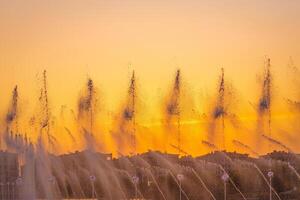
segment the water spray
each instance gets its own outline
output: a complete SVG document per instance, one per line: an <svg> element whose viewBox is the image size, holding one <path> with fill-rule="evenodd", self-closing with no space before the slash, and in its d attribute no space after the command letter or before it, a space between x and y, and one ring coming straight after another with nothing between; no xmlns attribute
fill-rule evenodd
<svg viewBox="0 0 300 200"><path fill-rule="evenodd" d="M175 177L171 170L168 170L168 171L175 182L179 188L181 195L184 195L187 200L189 200L189 198L185 192L182 188L182 186L179 182L178 184L177 178L179 177Z"/></svg>
<svg viewBox="0 0 300 200"><path fill-rule="evenodd" d="M290 153L293 153L293 151L288 147L281 142L277 140L275 140L275 139L263 134L262 133L263 138L270 142L271 143L272 143L281 147Z"/></svg>
<svg viewBox="0 0 300 200"><path fill-rule="evenodd" d="M89 78L87 81L84 95L81 96L78 103L78 119L84 118L83 117L83 115L88 115L89 127L89 131L92 132L93 128L93 120L94 112L93 108L95 92L93 80Z"/></svg>
<svg viewBox="0 0 300 200"><path fill-rule="evenodd" d="M179 152L185 155L189 155L187 152L183 150L178 148L178 146L171 144L170 145L171 147L179 151L181 151Z"/></svg>
<svg viewBox="0 0 300 200"><path fill-rule="evenodd" d="M89 110L90 114L90 132L92 135L93 131L93 116L94 114L92 106L92 102L94 94L94 87L93 82L90 78L88 81L88 97L90 106Z"/></svg>
<svg viewBox="0 0 300 200"><path fill-rule="evenodd" d="M271 191L269 195L269 198L272 200L272 190L276 196L279 200L281 200L280 196L278 194L272 186L271 182L272 180L273 175L274 177L274 173L270 171L268 171L268 174L269 180L267 179L263 173L258 167L256 164L252 163L251 163L261 176L268 186ZM272 177L269 177L270 176Z"/></svg>
<svg viewBox="0 0 300 200"><path fill-rule="evenodd" d="M215 109L215 117L217 117L218 119L219 115L221 115L222 125L222 131L223 143L223 147L224 151L226 149L225 138L225 124L224 120L225 110L224 104L225 96L225 87L224 72L224 68L221 68L221 80L219 88L219 109L218 107L216 111Z"/></svg>
<svg viewBox="0 0 300 200"><path fill-rule="evenodd" d="M295 174L300 181L300 175L297 171L294 166L292 166L288 161L288 166Z"/></svg>
<svg viewBox="0 0 300 200"><path fill-rule="evenodd" d="M42 95L41 97L44 102L43 103L43 111L45 115L44 121L42 127L45 128L46 128L46 132L48 139L48 144L50 149L52 142L50 134L50 125L49 123L50 119L49 106L48 97L47 80L47 73L45 69L43 72L43 87L41 93L42 91Z"/></svg>
<svg viewBox="0 0 300 200"><path fill-rule="evenodd" d="M92 193L92 198L93 200L96 196L95 195L95 185L96 177L94 175L90 175L89 177L90 183L91 181Z"/></svg>
<svg viewBox="0 0 300 200"><path fill-rule="evenodd" d="M125 172L126 174L129 178L132 183L135 187L135 197L136 197L140 194L141 197L144 198L142 194L139 190L137 186L137 185L139 182L139 177L135 175L131 176L130 175L126 170Z"/></svg>
<svg viewBox="0 0 300 200"><path fill-rule="evenodd" d="M269 194L270 200L272 200L272 179L274 175L274 173L270 170L267 175L268 175L269 179L269 183L270 185L269 190Z"/></svg>
<svg viewBox="0 0 300 200"><path fill-rule="evenodd" d="M204 181L202 179L199 174L198 175L194 169L189 167L192 171L193 173L201 183L205 189L209 194L213 200L216 200L215 196L213 194L208 188Z"/></svg>
<svg viewBox="0 0 300 200"><path fill-rule="evenodd" d="M15 87L12 94L12 100L11 105L8 112L6 116L6 122L7 126L11 126L12 123L15 122L15 130L17 134L18 132L18 96L19 98L18 90L18 86L15 86Z"/></svg>
<svg viewBox="0 0 300 200"><path fill-rule="evenodd" d="M287 151L288 152L296 156L297 156L292 149L286 146L286 145L279 141L274 139L275 138L271 138L263 134L262 137L263 135L263 139L264 138L271 143L272 143L281 147ZM295 175L296 175L299 180L300 180L300 175L294 167L288 162L287 165L288 163L289 170L290 168Z"/></svg>
<svg viewBox="0 0 300 200"><path fill-rule="evenodd" d="M229 177L229 176L225 171L221 177L222 180L224 184L224 200L227 200L227 184Z"/></svg>
<svg viewBox="0 0 300 200"><path fill-rule="evenodd" d="M166 198L163 192L162 191L162 190L159 186L153 174L150 169L146 168L148 170L149 170L151 176L157 188L162 196L164 200L166 200Z"/></svg>
<svg viewBox="0 0 300 200"><path fill-rule="evenodd" d="M183 174L177 174L177 178L179 182L179 200L182 200L182 193L181 190L182 192L181 186L182 182L181 184L182 180L183 182L184 176Z"/></svg>
<svg viewBox="0 0 300 200"><path fill-rule="evenodd" d="M179 69L176 71L176 75L172 92L171 97L167 105L167 114L170 116L176 116L177 122L177 146L178 154L180 157L181 151L180 152L181 146L181 107L180 103L181 87L181 73Z"/></svg>
<svg viewBox="0 0 300 200"><path fill-rule="evenodd" d="M135 189L135 199L138 199L138 190L137 186L139 182L139 177L137 176L132 176L132 181L134 185Z"/></svg>
<svg viewBox="0 0 300 200"><path fill-rule="evenodd" d="M263 82L262 95L259 101L259 106L258 108L259 116L262 115L266 114L268 118L268 138L271 138L271 94L271 80L272 82L271 72L270 68L271 68L270 60L268 57L265 70L264 78ZM271 159L269 162L269 166L270 168L268 174L270 183L270 191L271 191L271 183L273 175L274 175L272 171L271 170ZM271 192L270 193L270 200L272 199L272 195ZM269 143L269 152L271 148L270 144ZM272 175L271 178L269 175Z"/></svg>
<svg viewBox="0 0 300 200"><path fill-rule="evenodd" d="M208 141L211 142L216 142L214 141L215 133L215 127L218 121L219 122L221 123L221 132L221 147L224 151L226 149L225 144L225 117L227 113L226 114L225 107L225 85L224 68L221 68L221 74L219 78L217 94L216 100L215 104L211 113L211 119L212 121L210 123L208 133L209 131L208 137Z"/></svg>
<svg viewBox="0 0 300 200"><path fill-rule="evenodd" d="M219 148L214 144L204 140L202 140L202 144L214 150L218 150Z"/></svg>
<svg viewBox="0 0 300 200"><path fill-rule="evenodd" d="M97 105L96 91L93 80L89 78L87 81L85 91L84 89L84 94L79 98L78 105L78 115L77 119L80 120L78 121L83 120L85 126L82 127L83 129L88 148L94 150L94 146L95 144L93 131L94 125L94 120L96 112L96 103Z"/></svg>
<svg viewBox="0 0 300 200"><path fill-rule="evenodd" d="M133 71L130 81L130 85L128 90L129 100L128 105L123 114L125 119L130 120L132 121L132 125L133 127L131 135L131 143L133 155L136 155L137 150L136 137L136 86L135 71Z"/></svg>
<svg viewBox="0 0 300 200"><path fill-rule="evenodd" d="M233 140L232 142L237 146L239 146L247 150L251 153L259 157L259 154L250 147L247 145L237 140Z"/></svg>
<svg viewBox="0 0 300 200"><path fill-rule="evenodd" d="M224 198L225 200L227 199L227 195L226 194L227 192L226 185L229 180L230 182L236 190L241 196L244 200L247 200L245 196L237 186L229 175L221 165L219 165L219 166L223 172L223 173L222 177L221 177L224 183Z"/></svg>
<svg viewBox="0 0 300 200"><path fill-rule="evenodd" d="M258 111L259 117L264 115L266 114L268 118L268 134L270 138L271 136L271 82L272 80L270 68L271 68L270 59L267 59L266 67L265 69L263 83L262 92L261 96L259 100ZM270 149L270 146L269 147Z"/></svg>

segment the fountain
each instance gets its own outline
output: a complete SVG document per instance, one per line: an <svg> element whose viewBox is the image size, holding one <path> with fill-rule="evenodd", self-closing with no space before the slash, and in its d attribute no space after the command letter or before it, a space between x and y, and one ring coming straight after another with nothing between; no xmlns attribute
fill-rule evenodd
<svg viewBox="0 0 300 200"><path fill-rule="evenodd" d="M169 128L162 133L161 142L173 149L175 153L167 153L166 149L142 151L138 147L144 145L142 139L137 138L137 134L145 130L137 120L139 116L137 109L138 97L135 72L133 72L129 82L128 92L111 130L111 146L107 144L105 149L98 140L97 118L98 102L97 91L94 81L89 78L80 94L76 110L71 113L74 126L62 125L63 137L61 132L57 133L52 123L54 116L49 100L50 99L46 71L42 72L42 85L39 98L39 110L33 115L38 123L32 123L32 131L36 131L35 135L32 133L22 134L23 126L21 122L19 101L20 96L17 85L13 90L10 104L3 123L3 129L1 133L4 151L0 151L0 165L5 172L0 171L0 199L153 199L162 200L171 199L186 200L201 199L205 200L256 199L268 200L277 199L296 199L300 194L300 176L298 172L300 165L298 155L282 141L273 138L271 134L271 83L270 60L268 60L263 83L263 89L258 107L258 120L255 126L261 133L254 138L258 140L262 139L286 152L275 152L265 155L261 154L259 148L245 140L231 140L236 150L243 150L256 157L251 157L247 154L227 151L229 129L226 122L232 114L228 106L230 99L228 99L223 68L218 85L218 94L208 122L210 127L207 140L193 141L199 148L206 147L209 153L202 155L193 155L184 141L185 137L189 137L183 126L185 122L182 117L182 76L181 71L177 69L171 92L164 107L163 122L167 122L168 127L175 125L175 129ZM71 152L59 152L58 144L67 137L78 148ZM215 143L214 127L221 124L222 142ZM176 132L173 136L173 141L163 138L171 132ZM267 121L268 127L266 132L264 127ZM80 147L81 141L84 145Z"/></svg>

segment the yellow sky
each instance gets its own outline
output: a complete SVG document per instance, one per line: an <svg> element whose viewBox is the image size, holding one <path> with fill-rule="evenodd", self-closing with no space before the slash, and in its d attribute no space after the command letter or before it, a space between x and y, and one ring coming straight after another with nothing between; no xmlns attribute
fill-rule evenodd
<svg viewBox="0 0 300 200"><path fill-rule="evenodd" d="M15 84L19 85L22 101L22 110L29 113L34 108L39 86L37 75L44 69L48 70L50 101L53 113L58 113L61 105L67 105L71 108L75 107L80 90L89 75L100 89L100 95L106 112L117 112L126 93L130 70L135 69L140 90L140 98L144 107L144 112L150 115L149 119L157 119L156 115L163 98L172 81L176 68L181 67L183 77L195 102L195 107L199 109L203 108L203 96L214 94L221 66L225 68L226 78L230 80L238 91L244 105L257 101L257 74L262 72L263 63L266 56L271 57L277 93L280 99L284 93L296 97L294 92L285 90L291 83L285 78L290 57L292 57L296 65L300 62L300 2L296 0L287 1L277 0L268 1L254 0L249 1L219 0L190 0L186 1L178 0L153 1L139 0L113 0L109 1L97 0L49 0L45 1L31 0L26 1L16 0L1 0L0 5L0 110L2 114L6 111L12 89ZM243 113L251 112L251 108L241 109Z"/></svg>

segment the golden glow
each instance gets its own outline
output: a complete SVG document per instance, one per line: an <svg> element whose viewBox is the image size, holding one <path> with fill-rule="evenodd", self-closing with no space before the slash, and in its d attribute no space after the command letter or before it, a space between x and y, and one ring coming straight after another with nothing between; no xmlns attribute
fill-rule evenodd
<svg viewBox="0 0 300 200"><path fill-rule="evenodd" d="M260 94L259 77L263 70L265 56L271 57L274 82L274 103L272 109L272 135L296 151L300 150L297 133L299 129L297 123L298 114L286 103L286 99L299 100L299 92L288 64L291 57L297 67L300 60L300 1L263 1L257 0L240 2L229 0L182 1L178 0L154 1L139 0L115 1L90 0L86 1L73 0L51 1L5 1L0 1L0 113L4 118L13 87L18 84L20 94L20 130L36 138L37 132L28 126L29 119L38 112L38 97L41 84L40 76L44 68L48 73L50 107L52 115L55 119L52 130L60 142L59 152L72 150L83 147L82 136L70 110L75 112L80 91L88 76L92 78L99 90L99 111L95 128L100 150L117 153L116 147L111 135L118 125L119 117L125 102L132 68L136 71L138 100L137 111L137 132L139 153L151 149L164 150L162 139L167 131L174 140L174 128L166 129L163 111L164 102L172 83L176 68L181 69L184 86L182 129L183 138L182 145L184 150L194 155L209 151L201 142L207 135L207 117L215 98L220 67L224 67L226 81L232 83L237 99L232 111L236 114L241 122L240 127L236 128L227 121L225 131L228 150L242 150L231 144L231 139L238 139L254 147L251 139L255 131L256 112L253 108L257 102ZM76 144L72 141L65 130L66 126L76 137ZM167 151L178 152L169 146ZM61 113L64 106L64 119Z"/></svg>

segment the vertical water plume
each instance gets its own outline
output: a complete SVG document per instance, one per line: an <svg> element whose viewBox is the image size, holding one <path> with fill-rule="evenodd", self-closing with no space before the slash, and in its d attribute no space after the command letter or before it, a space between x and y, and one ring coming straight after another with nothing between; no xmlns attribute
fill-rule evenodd
<svg viewBox="0 0 300 200"><path fill-rule="evenodd" d="M131 140L132 150L133 154L136 154L137 147L136 140L136 86L135 73L133 70L132 76L130 80L130 85L128 91L128 104L124 111L123 116L124 119L132 122Z"/></svg>
<svg viewBox="0 0 300 200"><path fill-rule="evenodd" d="M260 98L258 104L258 115L257 130L259 135L261 135L265 130L269 136L270 138L271 136L271 99L271 89L272 85L271 66L270 59L267 59L265 67L264 75L262 85L262 89ZM268 120L267 121L267 130L264 129L264 119Z"/></svg>
<svg viewBox="0 0 300 200"><path fill-rule="evenodd" d="M49 97L47 77L47 72L48 71L44 70L42 76L42 86L40 90L39 101L40 106L39 121L39 133L37 142L34 148L35 152L26 152L26 162L28 163L24 169L25 173L24 182L34 188L30 188L30 190L26 190L24 187L23 196L25 198L36 198L42 195L48 199L52 199L59 198L57 193L53 192L53 180L51 183L50 178L52 179L53 175L52 168L54 165L51 159L54 156L51 153L55 152L55 147L58 142L56 138L51 132L51 115L49 103ZM35 188L39 191L36 193ZM32 122L34 123L34 119Z"/></svg>
<svg viewBox="0 0 300 200"><path fill-rule="evenodd" d="M181 73L179 68L176 72L176 74L173 87L169 98L166 107L166 112L167 122L169 126L171 122L172 124L172 120L175 116L177 128L177 146L179 156L181 153L180 149L181 149L181 104L180 100L181 90ZM168 137L169 139L168 135L167 138L166 145L168 145L169 144Z"/></svg>
<svg viewBox="0 0 300 200"><path fill-rule="evenodd" d="M22 153L25 149L27 146L27 138L26 134L25 137L19 133L18 120L19 110L18 101L19 95L17 86L15 86L13 90L12 95L11 102L7 113L5 119L6 127L6 131L4 135L4 141L8 150L10 150L17 153Z"/></svg>
<svg viewBox="0 0 300 200"><path fill-rule="evenodd" d="M43 94L44 100L44 106L45 118L45 122L47 125L47 134L49 138L50 135L50 131L49 120L50 116L49 111L48 94L47 81L47 74L46 70L44 70L43 75L43 88L44 96Z"/></svg>
<svg viewBox="0 0 300 200"><path fill-rule="evenodd" d="M18 86L15 86L12 93L12 97L10 106L5 118L6 122L7 128L11 130L13 123L15 123L15 132L18 133L18 98L19 94L18 93Z"/></svg>
<svg viewBox="0 0 300 200"><path fill-rule="evenodd" d="M83 93L80 97L78 103L78 115L77 119L81 125L82 130L83 130L88 149L94 149L95 147L95 139L93 131L94 126L95 116L97 112L97 106L98 100L96 95L96 91L93 80L89 78L87 81L86 86L84 89Z"/></svg>
<svg viewBox="0 0 300 200"><path fill-rule="evenodd" d="M51 117L49 106L48 90L47 75L47 71L45 70L43 71L42 80L42 86L40 90L40 93L39 100L41 108L40 119L39 142L41 146L42 144L43 133L45 133L47 138L47 146L49 151L52 151L55 143L52 139L54 139L53 138L50 132L50 115Z"/></svg>
<svg viewBox="0 0 300 200"><path fill-rule="evenodd" d="M264 75L262 91L258 106L258 132L262 132L266 131L268 135L268 138L271 138L271 87L271 82L272 80L270 68L271 68L270 59L268 58L266 62L265 70ZM269 173L268 171L270 186L270 199L272 199L272 186L271 188L272 182L273 172L271 171L271 167L272 163L270 158L269 163ZM264 118L267 118L267 130L263 129L264 122ZM271 144L269 144L268 147L268 151L272 150L271 149Z"/></svg>
<svg viewBox="0 0 300 200"><path fill-rule="evenodd" d="M85 116L84 115L88 117L89 125L89 130L91 134L93 131L94 114L95 98L95 93L93 80L89 78L87 82L85 94L84 95L80 97L78 104L78 118L81 119Z"/></svg>
<svg viewBox="0 0 300 200"><path fill-rule="evenodd" d="M137 153L137 137L136 132L137 128L136 126L137 98L137 91L136 78L135 71L133 71L129 82L129 87L128 87L126 99L124 107L122 107L120 116L118 117L117 130L113 130L113 137L116 143L117 149L116 149L118 154L121 155L129 153L129 154L134 155ZM131 145L128 145L128 141L129 143Z"/></svg>
<svg viewBox="0 0 300 200"><path fill-rule="evenodd" d="M216 101L211 114L211 122L209 123L209 127L208 140L211 142L215 142L215 130L217 123L217 121L221 120L221 130L222 144L222 148L225 149L225 117L227 113L225 106L225 93L226 95L225 85L224 68L221 68L221 74L219 80L218 91Z"/></svg>
<svg viewBox="0 0 300 200"><path fill-rule="evenodd" d="M224 73L224 68L222 68L221 71L221 80L219 88L219 96L218 105L215 110L214 115L214 116L216 119L220 117L221 117L222 123L222 131L223 149L225 149L225 129L224 116L226 113L224 107L224 102L225 90Z"/></svg>

